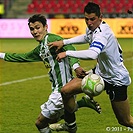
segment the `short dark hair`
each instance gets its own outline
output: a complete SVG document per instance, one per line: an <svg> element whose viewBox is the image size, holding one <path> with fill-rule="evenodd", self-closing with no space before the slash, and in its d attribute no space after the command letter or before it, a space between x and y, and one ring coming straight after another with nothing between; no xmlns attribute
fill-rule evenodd
<svg viewBox="0 0 133 133"><path fill-rule="evenodd" d="M47 24L47 21L44 15L38 14L36 14L32 16L28 19L28 25L32 22L33 23L37 21L41 22L44 26Z"/></svg>
<svg viewBox="0 0 133 133"><path fill-rule="evenodd" d="M96 16L100 17L101 14L100 7L98 4L91 2L89 2L84 8L84 14L85 12L89 14L91 13L95 13L96 15Z"/></svg>

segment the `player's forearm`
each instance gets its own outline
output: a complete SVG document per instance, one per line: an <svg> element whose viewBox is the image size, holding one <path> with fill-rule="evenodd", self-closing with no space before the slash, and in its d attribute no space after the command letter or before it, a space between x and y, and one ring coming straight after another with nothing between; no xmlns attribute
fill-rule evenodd
<svg viewBox="0 0 133 133"><path fill-rule="evenodd" d="M74 51L66 51L66 55L68 56L77 58L86 60L90 59L91 60L97 59L98 55L99 54L95 51L91 50L87 49L89 50Z"/></svg>
<svg viewBox="0 0 133 133"><path fill-rule="evenodd" d="M71 57L70 56L69 62L70 60L70 65L72 66L73 70L78 69L76 68L80 67L79 63L80 65L79 60L79 59Z"/></svg>
<svg viewBox="0 0 133 133"><path fill-rule="evenodd" d="M71 44L76 44L87 43L87 41L85 39L85 34L82 35L81 35L68 39L64 39L63 41L64 45Z"/></svg>
<svg viewBox="0 0 133 133"><path fill-rule="evenodd" d="M69 59L70 64L73 69L74 70L78 68L79 67L80 67L79 63L80 65L79 60L79 59L71 57ZM70 50L75 51L76 50L74 46L72 45L66 45L63 47L65 51Z"/></svg>

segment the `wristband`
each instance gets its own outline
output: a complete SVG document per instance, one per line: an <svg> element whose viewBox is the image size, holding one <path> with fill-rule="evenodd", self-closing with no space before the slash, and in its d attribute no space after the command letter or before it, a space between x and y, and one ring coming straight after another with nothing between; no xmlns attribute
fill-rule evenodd
<svg viewBox="0 0 133 133"><path fill-rule="evenodd" d="M3 59L4 59L5 55L5 53L0 53L0 58Z"/></svg>
<svg viewBox="0 0 133 133"><path fill-rule="evenodd" d="M76 62L73 66L73 70L74 70L79 67L81 66L77 63Z"/></svg>

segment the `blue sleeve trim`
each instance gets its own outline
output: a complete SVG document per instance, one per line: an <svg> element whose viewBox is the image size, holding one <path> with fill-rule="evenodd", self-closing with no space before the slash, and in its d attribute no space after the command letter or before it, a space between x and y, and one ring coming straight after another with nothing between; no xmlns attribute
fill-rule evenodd
<svg viewBox="0 0 133 133"><path fill-rule="evenodd" d="M103 49L104 45L102 43L94 41L95 42L91 43L90 48L92 47L99 48L101 52Z"/></svg>

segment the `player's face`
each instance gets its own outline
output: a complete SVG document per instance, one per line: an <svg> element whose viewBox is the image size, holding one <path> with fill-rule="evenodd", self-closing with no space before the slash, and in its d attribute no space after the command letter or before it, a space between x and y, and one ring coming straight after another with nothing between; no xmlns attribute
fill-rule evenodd
<svg viewBox="0 0 133 133"><path fill-rule="evenodd" d="M98 17L98 15L97 17L95 13L91 13L89 14L85 12L85 21L87 25L88 28L93 31L98 27L99 27L100 24L102 20L102 16Z"/></svg>
<svg viewBox="0 0 133 133"><path fill-rule="evenodd" d="M33 23L30 23L29 25L30 31L32 35L35 39L36 40L39 42L41 42L46 34L47 34L47 30L48 26L46 25L44 26L41 22L37 21Z"/></svg>

